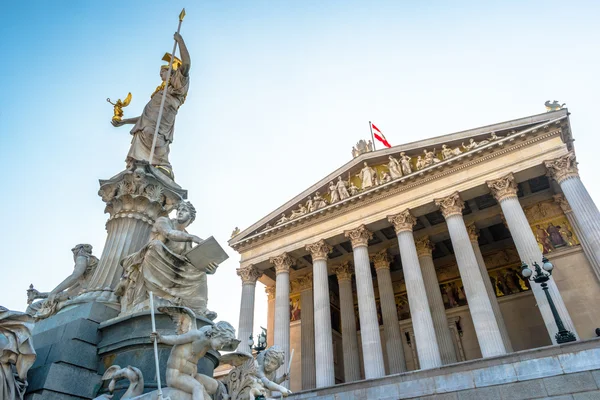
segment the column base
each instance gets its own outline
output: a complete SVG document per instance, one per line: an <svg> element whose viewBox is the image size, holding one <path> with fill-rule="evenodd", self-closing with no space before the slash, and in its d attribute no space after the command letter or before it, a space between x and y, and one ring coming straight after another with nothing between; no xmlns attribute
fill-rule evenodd
<svg viewBox="0 0 600 400"><path fill-rule="evenodd" d="M566 343L576 341L577 339L575 335L571 332L567 330L563 330L565 331L559 331L555 336L555 338L558 344Z"/></svg>

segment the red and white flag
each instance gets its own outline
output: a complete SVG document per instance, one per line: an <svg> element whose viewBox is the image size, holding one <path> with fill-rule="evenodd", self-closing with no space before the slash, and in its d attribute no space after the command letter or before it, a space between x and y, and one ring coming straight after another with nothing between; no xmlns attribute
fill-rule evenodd
<svg viewBox="0 0 600 400"><path fill-rule="evenodd" d="M371 125L371 126L374 131L374 138L378 140L385 146L388 148L392 147L383 134L372 122Z"/></svg>

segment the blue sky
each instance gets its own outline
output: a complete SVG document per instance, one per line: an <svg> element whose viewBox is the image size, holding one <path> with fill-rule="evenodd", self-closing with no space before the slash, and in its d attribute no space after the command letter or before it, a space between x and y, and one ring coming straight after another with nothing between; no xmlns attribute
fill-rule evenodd
<svg viewBox="0 0 600 400"><path fill-rule="evenodd" d="M0 216L5 225L0 238L3 261L0 270L0 304L16 310L25 308L25 290L32 281L39 290L50 290L73 270L71 248L78 243L91 243L99 257L105 240L103 204L97 195L98 181L121 172L130 141L129 129L111 127L112 107L105 101L133 94L132 104L125 109L125 117L138 116L159 81L158 71L163 53L171 50L179 12L185 5L187 13L181 32L192 56L191 90L178 115L171 158L177 182L189 191L189 197L198 210L198 218L189 231L202 237L213 235L224 245L235 225L243 229L349 160L351 145L368 136L368 120L374 121L393 145L544 112L544 100L557 100L568 103L582 179L595 200L600 199L600 185L595 174L598 144L599 41L600 2L510 1L499 2L309 1L145 1L113 2L91 1L22 1L3 4L0 49L5 61L0 64L4 95L0 97L0 156L4 163ZM229 259L209 281L209 307L237 326L241 285L235 271L239 257L231 250ZM266 298L261 290L257 299L256 329L266 321Z"/></svg>

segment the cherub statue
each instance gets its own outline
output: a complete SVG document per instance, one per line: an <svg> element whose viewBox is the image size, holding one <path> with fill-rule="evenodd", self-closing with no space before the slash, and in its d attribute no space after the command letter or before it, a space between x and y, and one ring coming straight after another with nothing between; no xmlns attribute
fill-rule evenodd
<svg viewBox="0 0 600 400"><path fill-rule="evenodd" d="M212 320L216 318L216 313L207 309L208 296L207 279L207 274L214 274L219 265L213 263L201 268L196 267L185 255L192 249L192 243L203 243L202 239L197 236L187 233L186 228L195 220L196 210L190 202L184 201L178 204L176 216L173 220L166 217L159 217L154 224L148 243L138 251L126 257L120 262L123 268L123 274L120 282L115 289L115 294L121 298L121 313L129 313L147 309L148 292L153 291L163 304L181 305L190 308L197 314Z"/></svg>
<svg viewBox="0 0 600 400"><path fill-rule="evenodd" d="M218 350L233 351L241 342L235 338L235 330L228 322L220 321L213 325L208 325L198 329L196 323L196 317L191 309L184 307L159 307L159 311L170 315L177 328L177 334L164 336L157 332L150 333L151 340L156 340L161 343L173 346L167 362L166 377L166 383L168 387L181 390L192 395L192 400L212 400L211 396L218 392L226 392L223 384L212 378L197 372L197 363L209 350L220 351Z"/></svg>
<svg viewBox="0 0 600 400"><path fill-rule="evenodd" d="M127 96L123 102L121 99L118 99L116 103L111 102L110 98L106 98L107 102L114 106L114 114L112 118L112 121L114 121L118 122L122 120L123 114L123 107L125 107L129 105L131 101L133 95L129 92Z"/></svg>
<svg viewBox="0 0 600 400"><path fill-rule="evenodd" d="M411 157L407 156L405 152L401 152L400 155L400 162L402 167L402 171L404 175L412 174Z"/></svg>
<svg viewBox="0 0 600 400"><path fill-rule="evenodd" d="M27 314L31 315L38 319L46 318L54 314L64 307L66 302L78 295L85 289L99 262L98 258L92 255L92 246L88 244L78 244L72 249L73 257L75 264L73 272L50 292L40 292L31 285L27 292L28 302ZM47 299L42 301L32 302L37 299Z"/></svg>
<svg viewBox="0 0 600 400"><path fill-rule="evenodd" d="M350 196L354 196L358 194L360 190L359 189L351 180L349 180L348 185L348 190L350 194Z"/></svg>
<svg viewBox="0 0 600 400"><path fill-rule="evenodd" d="M458 147L453 149L449 147L445 144L443 144L442 147L442 156L444 160L460 155L462 153Z"/></svg>
<svg viewBox="0 0 600 400"><path fill-rule="evenodd" d="M273 400L272 392L280 392L283 397L288 397L292 392L280 384L288 378L287 373L279 377L276 377L276 371L284 362L284 351L278 346L272 346L261 353L254 360L251 355L242 352L230 353L221 357L221 362L225 364L229 364L235 367L229 374L228 379L229 394L232 400L251 400L259 399Z"/></svg>
<svg viewBox="0 0 600 400"><path fill-rule="evenodd" d="M392 181L392 178L388 172L384 171L382 174L381 181L382 184L387 183Z"/></svg>

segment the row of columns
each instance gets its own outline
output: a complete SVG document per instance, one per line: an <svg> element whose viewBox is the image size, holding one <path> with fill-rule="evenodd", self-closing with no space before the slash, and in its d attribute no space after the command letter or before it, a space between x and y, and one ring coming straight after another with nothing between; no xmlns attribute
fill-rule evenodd
<svg viewBox="0 0 600 400"><path fill-rule="evenodd" d="M417 221L408 209L387 218L394 227L397 235L420 367L426 369L456 362L457 358L432 258L432 244L427 236L415 240L412 230ZM486 357L501 355L513 350L478 244L475 225L467 227L462 214L464 203L457 191L446 197L434 200L445 218L482 355ZM312 277L306 275L300 283L302 315L302 366L303 388L331 386L335 383L328 278L327 254L333 249L323 240L306 246L313 259ZM367 379L385 376L385 371L368 247L372 234L365 225L343 232L352 243L358 302L364 372ZM600 259L600 214L579 178L574 155L569 155L545 163L549 173L558 181L573 212L567 215L583 244L590 261L597 267ZM512 173L501 178L486 182L501 208L521 259L526 263L541 262L542 255L517 197L517 187ZM386 251L372 256L379 287L389 372L396 373L407 371L395 304L390 272L390 261ZM351 280L352 269L348 262L332 269L339 281L345 382L360 380L358 342ZM285 367L289 360L289 268L293 263L292 257L285 253L270 260L275 266L276 276L274 343L284 349L286 356ZM242 340L251 334L253 318L243 314L254 314L254 286L261 273L238 270L243 282L239 335ZM557 328L548 303L539 286L531 285L552 341ZM552 278L547 284L565 326L576 334L572 321ZM252 264L243 270L254 270Z"/></svg>

